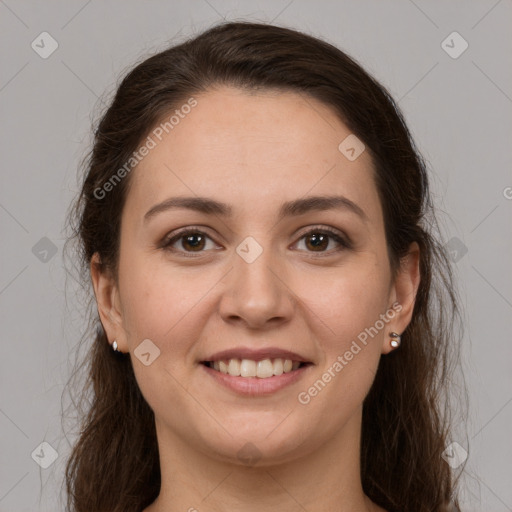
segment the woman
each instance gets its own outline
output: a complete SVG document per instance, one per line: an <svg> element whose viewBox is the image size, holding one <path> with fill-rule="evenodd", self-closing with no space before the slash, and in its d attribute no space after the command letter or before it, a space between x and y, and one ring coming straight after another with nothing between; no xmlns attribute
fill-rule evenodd
<svg viewBox="0 0 512 512"><path fill-rule="evenodd" d="M125 77L97 129L84 183L72 217L86 279L92 279L97 308L92 318L98 330L90 351L89 383L94 393L66 471L69 510L81 512L267 511L425 511L458 510L454 479L441 455L448 442L448 425L441 405L453 343L452 324L457 310L449 265L431 230L435 225L425 168L399 112L384 88L343 52L309 35L265 24L225 23L143 61Z"/></svg>

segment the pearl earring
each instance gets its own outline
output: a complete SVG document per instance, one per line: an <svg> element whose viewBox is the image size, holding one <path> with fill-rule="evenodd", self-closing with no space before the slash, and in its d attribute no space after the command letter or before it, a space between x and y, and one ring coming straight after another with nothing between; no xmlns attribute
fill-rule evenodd
<svg viewBox="0 0 512 512"><path fill-rule="evenodd" d="M401 342L401 336L398 334L394 332L391 332L390 335L391 338L390 343L391 347L396 348L397 348L400 346Z"/></svg>
<svg viewBox="0 0 512 512"><path fill-rule="evenodd" d="M118 352L118 345L116 340L114 340L112 344L112 349L116 352Z"/></svg>

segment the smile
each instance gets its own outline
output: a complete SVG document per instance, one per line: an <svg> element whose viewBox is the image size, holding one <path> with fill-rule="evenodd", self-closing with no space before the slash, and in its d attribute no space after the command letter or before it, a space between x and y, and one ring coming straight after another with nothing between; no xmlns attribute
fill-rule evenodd
<svg viewBox="0 0 512 512"><path fill-rule="evenodd" d="M222 387L242 396L251 397L268 396L292 385L304 377L310 370L314 368L314 364L307 362L300 362L282 358L257 360L232 358L228 360L210 361L204 361L199 365L214 382Z"/></svg>
<svg viewBox="0 0 512 512"><path fill-rule="evenodd" d="M223 374L229 375L235 377L253 378L266 379L292 372L309 363L280 358L270 359L265 359L258 361L247 359L230 358L230 359L215 361L206 361L202 363L208 367Z"/></svg>

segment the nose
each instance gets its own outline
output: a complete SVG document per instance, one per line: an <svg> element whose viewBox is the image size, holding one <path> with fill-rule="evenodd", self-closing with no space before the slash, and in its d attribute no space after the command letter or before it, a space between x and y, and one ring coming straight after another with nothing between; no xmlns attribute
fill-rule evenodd
<svg viewBox="0 0 512 512"><path fill-rule="evenodd" d="M234 257L234 267L227 277L227 286L220 301L219 310L221 316L226 322L234 324L242 324L251 329L259 329L274 328L289 321L292 317L296 302L293 293L286 282L286 277L282 267L272 256L269 250L263 250L262 254L254 261L250 262L246 261L235 252Z"/></svg>

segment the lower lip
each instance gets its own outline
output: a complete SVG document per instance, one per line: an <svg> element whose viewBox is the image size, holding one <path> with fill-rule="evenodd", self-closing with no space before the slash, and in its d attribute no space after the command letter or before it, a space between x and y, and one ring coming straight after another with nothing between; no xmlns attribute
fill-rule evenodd
<svg viewBox="0 0 512 512"><path fill-rule="evenodd" d="M311 364L301 367L296 370L276 376L267 378L249 377L233 376L223 373L202 364L200 366L219 383L229 389L243 395L250 396L260 396L272 394L300 380L312 365Z"/></svg>

